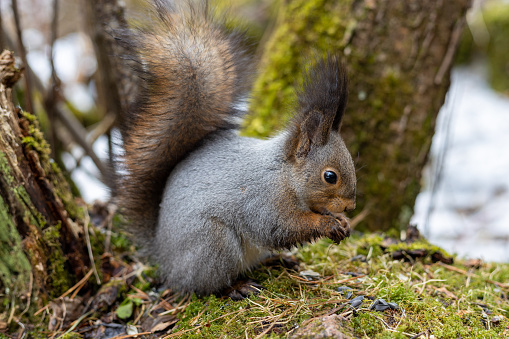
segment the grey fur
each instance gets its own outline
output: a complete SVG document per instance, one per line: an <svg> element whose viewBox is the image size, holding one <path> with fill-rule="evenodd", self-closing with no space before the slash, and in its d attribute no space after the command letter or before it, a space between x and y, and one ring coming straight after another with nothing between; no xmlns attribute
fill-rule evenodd
<svg viewBox="0 0 509 339"><path fill-rule="evenodd" d="M285 238L287 231L293 228L292 221L282 218L278 207L284 205L288 199L293 198L300 203L295 208L308 209L302 195L299 181L293 178L299 174L293 172L293 166L285 161L283 146L286 132L268 141L238 136L234 131L224 131L216 134L175 168L167 182L161 205L159 221L151 251L157 258L161 271L169 286L181 290L205 294L215 292L232 284L239 274L256 264L272 250L281 248L278 240ZM330 164L344 168L348 171L353 170L353 162L339 134L335 133L332 141L322 149L331 155L328 160L315 169L319 178L321 168ZM284 183L292 187L293 197L288 196L279 190ZM355 181L355 173L345 173L345 178ZM330 147L336 148L336 152L330 153ZM345 158L351 160L345 166Z"/></svg>

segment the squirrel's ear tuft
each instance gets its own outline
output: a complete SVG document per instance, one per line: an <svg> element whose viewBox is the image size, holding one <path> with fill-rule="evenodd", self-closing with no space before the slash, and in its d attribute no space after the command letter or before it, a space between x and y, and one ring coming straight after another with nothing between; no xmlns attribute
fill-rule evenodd
<svg viewBox="0 0 509 339"><path fill-rule="evenodd" d="M302 89L298 91L298 110L292 121L293 126L289 142L289 152L296 152L290 156L302 157L307 155L313 145L325 145L328 141L331 131L339 132L344 112L348 98L348 81L346 69L343 63L340 61L338 56L333 55L323 59L319 59L314 66L305 74Z"/></svg>
<svg viewBox="0 0 509 339"><path fill-rule="evenodd" d="M302 89L298 92L299 110L299 114L304 116L314 111L318 111L322 113L325 119L322 133L327 136L331 130L339 131L346 106L348 98L348 80L346 68L338 56L333 55L323 59L319 59L316 63L305 75ZM328 138L324 138L325 142Z"/></svg>

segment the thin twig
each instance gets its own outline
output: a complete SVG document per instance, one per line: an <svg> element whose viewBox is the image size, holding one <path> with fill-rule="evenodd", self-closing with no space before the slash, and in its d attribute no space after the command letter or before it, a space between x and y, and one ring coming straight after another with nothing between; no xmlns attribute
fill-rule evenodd
<svg viewBox="0 0 509 339"><path fill-rule="evenodd" d="M31 294L33 286L33 272L30 272L29 289L28 287L27 298L27 305L26 307L19 316L20 319L28 310L30 306L31 302Z"/></svg>
<svg viewBox="0 0 509 339"><path fill-rule="evenodd" d="M92 267L96 280L97 284L100 285L101 283L95 264L95 260L94 259L90 240L89 231L89 227L90 217L88 213L88 211L85 207L85 213L84 228L85 236L88 252Z"/></svg>
<svg viewBox="0 0 509 339"><path fill-rule="evenodd" d="M72 325L68 330L58 337L56 338L58 339L63 337L67 334L74 330L81 322L84 319L89 315L95 311L90 311L82 315L75 321L74 321ZM64 304L65 306L65 303ZM65 319L65 316L64 317Z"/></svg>
<svg viewBox="0 0 509 339"><path fill-rule="evenodd" d="M91 269L81 280L68 290L59 297L56 299L60 299L65 297L71 293L76 289L86 282L91 275L93 274L93 270ZM49 306L49 304L47 305L35 312L34 316L35 316L39 314L43 311L47 309Z"/></svg>
<svg viewBox="0 0 509 339"><path fill-rule="evenodd" d="M96 124L95 124L93 129L91 129L88 135L87 139L90 144L93 144L101 135L105 134L110 131L112 127L116 124L116 119L117 119L116 115L112 113L108 113Z"/></svg>
<svg viewBox="0 0 509 339"><path fill-rule="evenodd" d="M263 331L258 335L254 338L257 339L259 339L265 335L276 325L278 320L291 310L292 309L287 309L277 316L276 315L276 319L272 322L270 326L269 326Z"/></svg>
<svg viewBox="0 0 509 339"><path fill-rule="evenodd" d="M9 325L13 319L14 315L14 312L16 308L15 301L16 290L15 289L12 293L11 303L10 308L11 306L11 310L8 318L7 323Z"/></svg>
<svg viewBox="0 0 509 339"><path fill-rule="evenodd" d="M19 336L18 334L18 339L24 339L26 334L26 328L24 324L19 321L16 321L19 326L21 327L22 331L20 334Z"/></svg>

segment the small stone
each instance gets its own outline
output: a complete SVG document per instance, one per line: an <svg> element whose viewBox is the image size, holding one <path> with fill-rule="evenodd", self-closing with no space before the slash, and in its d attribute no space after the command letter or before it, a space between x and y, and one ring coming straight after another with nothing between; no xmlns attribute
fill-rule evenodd
<svg viewBox="0 0 509 339"><path fill-rule="evenodd" d="M337 288L337 291L344 295L346 299L350 299L352 296L353 295L352 288L345 286L341 286Z"/></svg>
<svg viewBox="0 0 509 339"><path fill-rule="evenodd" d="M362 302L364 300L365 296L358 296L356 297L349 302L351 304L355 301L360 301Z"/></svg>
<svg viewBox="0 0 509 339"><path fill-rule="evenodd" d="M307 270L300 272L299 275L305 278L309 281L318 279L320 278L320 274L314 271L310 270Z"/></svg>
<svg viewBox="0 0 509 339"><path fill-rule="evenodd" d="M376 304L375 310L380 312L385 310L391 307L388 305L378 304L377 306Z"/></svg>
<svg viewBox="0 0 509 339"><path fill-rule="evenodd" d="M348 291L349 290L353 290L349 287L345 286L339 286L338 288L337 286L337 291L340 292Z"/></svg>
<svg viewBox="0 0 509 339"><path fill-rule="evenodd" d="M389 302L388 305L389 305L391 309L396 310L398 310L399 307L398 304L397 304L393 302Z"/></svg>
<svg viewBox="0 0 509 339"><path fill-rule="evenodd" d="M351 302L351 306L356 309L362 304L362 300L352 300Z"/></svg>
<svg viewBox="0 0 509 339"><path fill-rule="evenodd" d="M382 311L386 310L386 309L390 308L390 305L383 299L376 299L372 304L370 307L371 310Z"/></svg>

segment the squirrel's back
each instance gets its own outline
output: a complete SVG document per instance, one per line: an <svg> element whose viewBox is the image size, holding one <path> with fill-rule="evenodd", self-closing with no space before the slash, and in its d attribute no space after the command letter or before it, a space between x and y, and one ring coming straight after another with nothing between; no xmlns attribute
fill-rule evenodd
<svg viewBox="0 0 509 339"><path fill-rule="evenodd" d="M243 33L226 30L224 19L215 18L206 4L196 7L191 4L178 8L164 0L155 0L152 12L154 19L149 29L139 29L127 32L123 39L133 46L133 52L141 61L136 71L140 74L141 84L140 95L133 108L123 117L121 127L124 148L123 167L127 174L119 180L118 190L119 204L132 225L131 230L144 242L150 241L157 223L158 211L166 180L175 166L206 137L215 131L235 128L241 114L234 106L248 90L250 60L246 52Z"/></svg>

